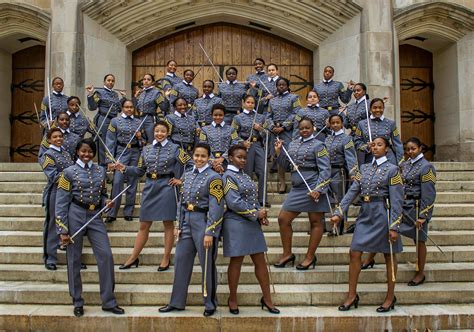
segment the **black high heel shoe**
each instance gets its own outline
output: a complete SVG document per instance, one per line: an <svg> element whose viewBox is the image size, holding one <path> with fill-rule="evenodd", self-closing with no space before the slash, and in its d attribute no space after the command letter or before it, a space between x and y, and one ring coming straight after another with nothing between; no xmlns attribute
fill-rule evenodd
<svg viewBox="0 0 474 332"><path fill-rule="evenodd" d="M297 270L308 270L311 265L313 270L314 268L315 270L315 266L317 261L317 257L315 255L312 260L309 264L305 266L301 264L298 264L296 267Z"/></svg>
<svg viewBox="0 0 474 332"><path fill-rule="evenodd" d="M284 188L282 191L280 186L278 193L279 191L279 194L285 194L287 190L287 187L285 183Z"/></svg>
<svg viewBox="0 0 474 332"><path fill-rule="evenodd" d="M162 272L168 270L170 266L170 262L168 262L168 265L164 267L160 266L159 266L157 270L158 272Z"/></svg>
<svg viewBox="0 0 474 332"><path fill-rule="evenodd" d="M376 312L381 313L388 312L393 309L395 309L395 304L397 300L395 295L392 302L389 306L390 307L385 307L381 306L376 309Z"/></svg>
<svg viewBox="0 0 474 332"><path fill-rule="evenodd" d="M274 267L279 268L285 268L287 264L291 262L293 267L296 258L294 254L293 253L290 257L283 261L284 262L274 264Z"/></svg>
<svg viewBox="0 0 474 332"><path fill-rule="evenodd" d="M239 309L238 307L235 309L230 308L229 301L230 303L230 298L228 298L228 303L229 311L231 314L238 315L239 313Z"/></svg>
<svg viewBox="0 0 474 332"><path fill-rule="evenodd" d="M279 314L280 312L280 310L275 307L272 307L272 308L268 306L265 302L263 297L262 296L260 303L261 303L261 307L263 311L264 307L267 308L268 311L273 314Z"/></svg>
<svg viewBox="0 0 474 332"><path fill-rule="evenodd" d="M343 304L338 307L338 310L341 311L347 311L351 309L352 305L354 305L354 308L358 309L358 304L360 299L358 294L356 294L356 296L352 302L350 304L346 305Z"/></svg>
<svg viewBox="0 0 474 332"><path fill-rule="evenodd" d="M375 260L371 260L368 264L361 264L361 270L365 270L369 268L369 267L372 268L373 268L375 264Z"/></svg>
<svg viewBox="0 0 474 332"><path fill-rule="evenodd" d="M118 268L121 270L125 270L129 269L133 266L135 266L135 268L138 268L139 264L139 258L136 258L132 263L128 265L123 264Z"/></svg>

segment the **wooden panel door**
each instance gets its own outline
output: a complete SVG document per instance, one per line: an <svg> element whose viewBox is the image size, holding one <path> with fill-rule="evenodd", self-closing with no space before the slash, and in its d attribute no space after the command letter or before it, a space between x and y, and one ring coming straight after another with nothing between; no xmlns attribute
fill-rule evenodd
<svg viewBox="0 0 474 332"><path fill-rule="evenodd" d="M37 157L40 143L42 138L41 131L39 124L39 119L35 110L34 105L36 104L39 113L44 92L45 58L45 47L38 45L20 51L12 55L12 82L11 86L12 96L11 113L10 117L11 129L11 144L10 153L12 162L37 162Z"/></svg>
<svg viewBox="0 0 474 332"><path fill-rule="evenodd" d="M401 45L399 53L400 55L400 87L401 109L401 125L402 139L404 142L409 138L413 136L418 137L426 146L425 157L429 160L433 160L436 149L434 142L434 125L435 117L433 107L433 91L434 87L432 73L432 53L410 45Z"/></svg>
<svg viewBox="0 0 474 332"><path fill-rule="evenodd" d="M244 81L249 74L254 72L253 60L257 57L262 57L267 64L272 63L278 64L280 76L290 79L292 91L300 95L303 101L307 92L312 89L312 62L313 56L311 51L289 41L268 33L237 25L219 23L193 28L156 41L138 50L133 53L133 77L132 88L137 85L139 80L147 73L154 74L156 79L163 77L166 73L166 62L172 58L178 62L178 70L177 74L182 77L184 69L192 69L196 73L200 70L195 79L194 85L201 90L202 80L209 79L219 82L219 78L205 56L199 45L201 43L213 62L220 74L225 80L225 70L232 65L238 69L238 81Z"/></svg>

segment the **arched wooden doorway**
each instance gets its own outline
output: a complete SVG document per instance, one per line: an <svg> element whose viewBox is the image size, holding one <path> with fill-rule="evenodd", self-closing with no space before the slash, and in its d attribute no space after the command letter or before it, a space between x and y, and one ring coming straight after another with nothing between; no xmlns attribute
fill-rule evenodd
<svg viewBox="0 0 474 332"><path fill-rule="evenodd" d="M402 142L413 136L417 136L426 146L425 158L432 160L436 152L436 147L434 143L434 123L435 119L433 99L433 92L434 88L433 79L433 66L432 53L417 47L410 45L400 45L399 49L400 67L400 86L401 118L401 124Z"/></svg>
<svg viewBox="0 0 474 332"><path fill-rule="evenodd" d="M181 32L156 41L138 50L133 53L133 75L134 85L146 73L153 73L157 79L166 75L165 67L167 60L174 59L178 64L178 75L182 76L183 71L189 68L197 72L203 64L204 66L195 79L195 86L200 88L203 79L211 79L217 82L219 79L198 44L201 43L224 79L224 73L227 67L234 66L239 70L238 80L243 81L250 73L254 72L253 60L257 57L263 58L267 64L272 62L278 65L280 75L290 79L293 91L297 93L304 99L307 92L312 88L313 63L313 55L311 51L287 40L271 34L241 26L223 23L218 23L199 27Z"/></svg>
<svg viewBox="0 0 474 332"><path fill-rule="evenodd" d="M37 45L17 52L12 55L12 81L11 88L12 98L10 119L11 127L11 142L10 153L11 161L16 162L36 162L39 145L42 139L41 130L39 126L39 120L35 111L34 105L36 104L39 113L44 92L45 60L45 46Z"/></svg>

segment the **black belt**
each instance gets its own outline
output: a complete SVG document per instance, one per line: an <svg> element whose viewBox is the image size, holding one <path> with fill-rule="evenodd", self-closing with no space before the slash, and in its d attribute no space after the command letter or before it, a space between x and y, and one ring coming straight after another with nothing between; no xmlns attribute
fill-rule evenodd
<svg viewBox="0 0 474 332"><path fill-rule="evenodd" d="M364 195L360 195L360 197L361 201L365 203L374 202L385 202L387 198L388 197L382 196L376 196Z"/></svg>
<svg viewBox="0 0 474 332"><path fill-rule="evenodd" d="M77 205L85 209L90 211L94 211L98 209L99 209L100 205L101 205L100 202L96 205L94 204L88 204L80 201L75 198L72 198L72 202Z"/></svg>
<svg viewBox="0 0 474 332"><path fill-rule="evenodd" d="M280 122L274 122L274 124L273 122L274 126L278 127L282 127L282 123Z"/></svg>
<svg viewBox="0 0 474 332"><path fill-rule="evenodd" d="M207 208L201 208L193 204L188 202L189 203L186 203L182 204L184 208L188 211L193 212L197 212L206 213L210 210Z"/></svg>
<svg viewBox="0 0 474 332"><path fill-rule="evenodd" d="M231 114L239 114L239 110L226 109L226 112L224 113Z"/></svg>
<svg viewBox="0 0 474 332"><path fill-rule="evenodd" d="M203 127L210 124L211 123L209 123L205 121L200 121L198 122L201 127Z"/></svg>
<svg viewBox="0 0 474 332"><path fill-rule="evenodd" d="M319 107L327 110L330 111L335 109L339 109L339 105L329 106L322 106L322 105Z"/></svg>
<svg viewBox="0 0 474 332"><path fill-rule="evenodd" d="M117 142L117 145L122 147L133 148L139 148L140 146L138 142L136 143L131 144L127 144L119 142Z"/></svg>
<svg viewBox="0 0 474 332"><path fill-rule="evenodd" d="M419 200L420 198L420 196L406 195L405 194L405 199L414 200Z"/></svg>
<svg viewBox="0 0 474 332"><path fill-rule="evenodd" d="M146 177L151 179L154 180L161 178L173 178L174 176L174 174L173 173L167 174L159 174L155 172L147 172L146 175Z"/></svg>
<svg viewBox="0 0 474 332"><path fill-rule="evenodd" d="M335 165L331 164L331 168L334 168L341 169L346 167L343 165Z"/></svg>
<svg viewBox="0 0 474 332"><path fill-rule="evenodd" d="M311 171L316 172L317 170L317 169L315 166L314 168L310 167L298 167L298 170L301 171Z"/></svg>
<svg viewBox="0 0 474 332"><path fill-rule="evenodd" d="M262 142L262 138L261 137L253 136L250 140L252 142ZM249 140L249 138L250 137L242 137L243 140Z"/></svg>
<svg viewBox="0 0 474 332"><path fill-rule="evenodd" d="M223 152L217 151L213 152L212 151L212 155L215 157L213 158L219 158L223 156Z"/></svg>

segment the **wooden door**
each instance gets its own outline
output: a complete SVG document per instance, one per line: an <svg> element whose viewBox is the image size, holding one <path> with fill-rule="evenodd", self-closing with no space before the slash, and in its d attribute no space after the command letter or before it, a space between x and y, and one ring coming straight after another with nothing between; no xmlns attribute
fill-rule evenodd
<svg viewBox="0 0 474 332"><path fill-rule="evenodd" d="M434 143L434 126L435 116L433 108L433 91L434 87L432 73L432 53L410 45L400 45L399 51L400 63L400 87L401 109L401 127L402 139L404 142L409 138L413 136L418 137L426 147L425 157L429 160L432 160L436 152L436 147Z"/></svg>
<svg viewBox="0 0 474 332"><path fill-rule="evenodd" d="M41 131L39 124L39 119L35 110L34 105L36 104L39 113L44 92L45 58L45 47L38 45L20 51L12 55L12 82L11 86L12 96L11 113L10 117L11 129L11 143L10 154L12 162L37 162L37 156L40 142L42 138Z"/></svg>
<svg viewBox="0 0 474 332"><path fill-rule="evenodd" d="M202 80L211 79L218 83L219 78L208 61L199 45L201 43L216 67L221 77L225 78L225 70L232 65L238 69L238 81L244 81L249 74L255 72L253 62L256 57L264 58L266 64L273 63L278 64L280 76L290 79L292 91L299 94L304 101L307 92L312 89L312 62L313 56L311 51L289 41L268 33L241 26L221 23L197 27L181 32L156 41L138 50L133 53L133 77L132 88L137 85L139 80L147 73L154 74L156 80L166 75L166 64L168 60L173 59L178 63L178 75L182 77L183 71L190 68L196 73L203 67L201 71L196 75L194 85L201 90Z"/></svg>

